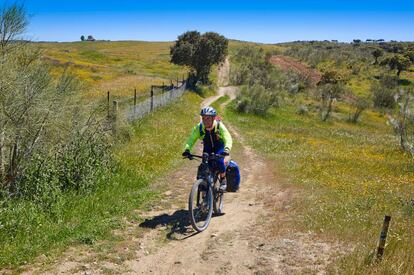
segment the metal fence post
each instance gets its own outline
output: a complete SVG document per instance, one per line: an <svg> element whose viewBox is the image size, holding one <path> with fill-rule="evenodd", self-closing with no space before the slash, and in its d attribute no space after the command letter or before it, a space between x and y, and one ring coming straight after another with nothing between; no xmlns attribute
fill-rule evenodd
<svg viewBox="0 0 414 275"><path fill-rule="evenodd" d="M107 116L109 119L110 115L110 93L111 92L107 91Z"/></svg>
<svg viewBox="0 0 414 275"><path fill-rule="evenodd" d="M4 152L5 152L4 147L4 139L5 139L4 135L5 135L3 130L1 133L0 131L0 186L2 183L3 179L5 175L5 164L4 166L5 159L3 151Z"/></svg>
<svg viewBox="0 0 414 275"><path fill-rule="evenodd" d="M136 87L134 90L134 116L135 118L136 110L137 96Z"/></svg>
<svg viewBox="0 0 414 275"><path fill-rule="evenodd" d="M151 101L150 110L152 113L154 104L153 98L154 98L153 86L151 86L151 92L150 97L151 95Z"/></svg>

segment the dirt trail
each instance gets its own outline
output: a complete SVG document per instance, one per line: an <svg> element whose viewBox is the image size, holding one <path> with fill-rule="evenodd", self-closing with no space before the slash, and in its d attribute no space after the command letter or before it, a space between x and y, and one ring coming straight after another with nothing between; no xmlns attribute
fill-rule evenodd
<svg viewBox="0 0 414 275"><path fill-rule="evenodd" d="M242 181L239 193L226 193L224 199L224 215L214 217L206 231L196 234L189 224L187 209L187 200L191 185L194 181L197 167L197 161L189 161L186 165L153 184L153 188L164 190L164 198L147 210L138 213L146 219L139 223L129 222L127 228L113 233L123 240L116 243L103 244L94 249L86 246L72 248L65 252L61 258L53 263L43 266L39 264L30 268L27 274L42 273L100 274L105 273L144 274L292 274L300 272L322 273L338 249L336 244L320 241L311 233L297 232L290 224L294 214L291 208L292 201L297 195L297 190L282 184L283 178L278 176L274 170L275 165L262 157L246 144L241 134L232 126L224 121L229 128L236 143L232 155L241 168ZM237 89L233 87L220 87L219 95L205 100L201 106L210 105L212 100L227 93L234 100Z"/></svg>

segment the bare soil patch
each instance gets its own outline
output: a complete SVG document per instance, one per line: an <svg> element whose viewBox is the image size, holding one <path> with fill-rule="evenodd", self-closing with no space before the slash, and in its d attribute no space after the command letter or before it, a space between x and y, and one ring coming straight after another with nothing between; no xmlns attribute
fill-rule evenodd
<svg viewBox="0 0 414 275"><path fill-rule="evenodd" d="M293 59L293 58L288 57L279 55L275 55L270 58L270 62L275 65L279 66L281 69L286 70L291 70L301 75L310 79L311 85L316 86L316 85L321 79L321 74L318 70L310 68L309 66Z"/></svg>

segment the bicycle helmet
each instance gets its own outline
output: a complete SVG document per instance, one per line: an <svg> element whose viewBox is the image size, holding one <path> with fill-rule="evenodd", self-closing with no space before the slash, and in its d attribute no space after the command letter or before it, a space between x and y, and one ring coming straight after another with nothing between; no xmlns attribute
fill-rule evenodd
<svg viewBox="0 0 414 275"><path fill-rule="evenodd" d="M215 117L217 114L216 110L212 107L208 106L208 107L203 108L200 113L201 116L211 116Z"/></svg>

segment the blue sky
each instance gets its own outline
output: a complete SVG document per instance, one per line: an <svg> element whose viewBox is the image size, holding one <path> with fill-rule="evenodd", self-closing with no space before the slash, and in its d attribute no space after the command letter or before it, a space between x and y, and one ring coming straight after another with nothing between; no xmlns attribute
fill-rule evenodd
<svg viewBox="0 0 414 275"><path fill-rule="evenodd" d="M355 38L364 39L377 39L414 41L414 1L395 0L391 1L302 1L218 1L214 0L206 1L142 1L120 0L116 1L76 0L68 1L27 0L18 2L24 4L30 16L30 24L26 36L36 41L42 40L51 41L77 41L82 34L86 36L90 34L99 39L124 40L171 41L186 30L211 31L219 32L228 38L258 42L271 43L299 40L313 40L336 39L342 41L350 41ZM9 0L0 0L3 3L13 3Z"/></svg>

